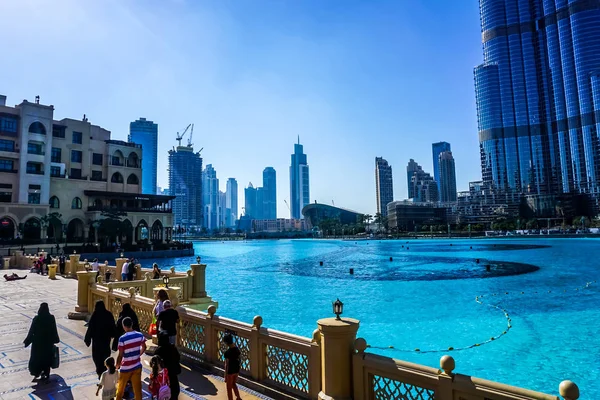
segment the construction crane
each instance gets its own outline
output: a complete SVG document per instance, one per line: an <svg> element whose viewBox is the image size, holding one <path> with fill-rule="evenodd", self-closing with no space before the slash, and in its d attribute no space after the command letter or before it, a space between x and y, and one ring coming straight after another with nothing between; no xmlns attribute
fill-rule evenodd
<svg viewBox="0 0 600 400"><path fill-rule="evenodd" d="M332 205L335 206L334 200L332 198Z"/></svg>
<svg viewBox="0 0 600 400"><path fill-rule="evenodd" d="M284 199L284 201L289 211L291 212L290 207L287 201L287 200Z"/></svg>
<svg viewBox="0 0 600 400"><path fill-rule="evenodd" d="M193 144L192 141L194 126L193 122L191 125L190 137L189 135L187 146L191 148Z"/></svg>
<svg viewBox="0 0 600 400"><path fill-rule="evenodd" d="M182 146L181 145L181 140L182 140L184 136L192 125L193 124L189 124L180 136L178 131L175 139L178 141L178 147Z"/></svg>

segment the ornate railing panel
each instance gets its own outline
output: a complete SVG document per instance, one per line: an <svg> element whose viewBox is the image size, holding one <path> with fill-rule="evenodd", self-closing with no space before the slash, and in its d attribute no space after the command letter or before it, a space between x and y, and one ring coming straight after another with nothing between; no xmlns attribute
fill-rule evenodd
<svg viewBox="0 0 600 400"><path fill-rule="evenodd" d="M374 396L374 399L379 400L399 399L408 400L434 400L434 390L408 384L400 381L377 375L371 375L372 378L371 383Z"/></svg>
<svg viewBox="0 0 600 400"><path fill-rule="evenodd" d="M192 319L182 318L179 328L179 346L183 348L185 351L190 352L201 358L205 358L205 326Z"/></svg>
<svg viewBox="0 0 600 400"><path fill-rule="evenodd" d="M241 336L234 330L224 329L226 330L218 330L217 333L218 359L220 362L224 363L225 360L224 355L228 348L226 344L223 341L223 337L227 334L231 334L233 338L234 342L239 349L241 354L240 357L240 366L242 370L249 373L250 371L250 342L249 338Z"/></svg>
<svg viewBox="0 0 600 400"><path fill-rule="evenodd" d="M267 378L277 383L291 388L304 393L308 393L309 388L308 371L308 364L309 360L307 355L299 353L279 347L271 345L266 345L266 372Z"/></svg>

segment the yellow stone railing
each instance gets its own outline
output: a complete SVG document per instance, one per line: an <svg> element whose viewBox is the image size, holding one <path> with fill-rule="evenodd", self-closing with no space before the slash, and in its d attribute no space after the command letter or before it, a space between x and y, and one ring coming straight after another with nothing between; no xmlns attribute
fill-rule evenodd
<svg viewBox="0 0 600 400"><path fill-rule="evenodd" d="M216 307L210 306L207 313L183 307L177 307L180 317L177 343L181 352L191 358L217 368L222 368L224 349L222 339L225 333L232 334L241 352L241 375L267 388L285 393L295 398L317 399L338 398L352 398L356 400L393 399L426 400L559 400L559 397L456 373L454 359L447 355L442 357L438 369L365 352L367 344L363 338L355 339L359 321L348 319L336 320L332 318L317 321L319 328L310 339L262 327L263 321L260 316L255 316L252 324L236 321L216 315ZM140 295L134 286L127 291L115 290L115 284L104 286L93 282L88 273L79 272L78 310L92 310L96 301L103 300L110 311L117 317L124 303L129 303L138 316L142 332L147 335L152 319L154 300ZM564 400L578 400L580 391L575 384L569 381L563 381L558 390Z"/></svg>

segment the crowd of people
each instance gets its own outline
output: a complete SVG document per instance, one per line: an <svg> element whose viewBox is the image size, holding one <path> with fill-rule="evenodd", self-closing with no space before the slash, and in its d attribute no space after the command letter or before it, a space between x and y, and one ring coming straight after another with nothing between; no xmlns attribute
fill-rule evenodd
<svg viewBox="0 0 600 400"><path fill-rule="evenodd" d="M120 400L133 393L135 400L142 400L142 367L141 358L146 350L146 337L140 331L139 319L130 304L124 302L116 323L112 314L106 307L103 301L99 300L95 304L84 339L85 344L92 349L92 358L98 378L97 396L102 396L102 400ZM158 346L150 362L149 390L153 399L163 400L178 399L180 392L179 376L181 372L180 357L176 344L179 315L169 298L167 290L159 290L153 312L157 332ZM42 303L32 322L29 332L24 342L25 347L32 345L28 369L35 380L40 379L45 383L49 380L50 370L59 366L57 342L60 342L54 316L50 313L48 303ZM228 348L225 354L225 379L229 399L241 399L236 383L240 367L240 351L235 345L231 335L225 335L223 341ZM116 359L112 356L112 352L117 352Z"/></svg>

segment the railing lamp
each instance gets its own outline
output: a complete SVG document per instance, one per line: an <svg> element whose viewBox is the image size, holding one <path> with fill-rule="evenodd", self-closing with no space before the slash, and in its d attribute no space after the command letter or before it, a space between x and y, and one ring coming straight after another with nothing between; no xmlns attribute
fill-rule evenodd
<svg viewBox="0 0 600 400"><path fill-rule="evenodd" d="M168 275L164 275L163 278L163 283L165 284L165 288L169 289L168 288L169 281L169 277Z"/></svg>
<svg viewBox="0 0 600 400"><path fill-rule="evenodd" d="M340 316L343 312L343 304L338 298L335 302L331 303L333 304L333 312L336 316L336 320L341 320Z"/></svg>
<svg viewBox="0 0 600 400"><path fill-rule="evenodd" d="M77 253L75 249L73 252L73 254L76 254Z"/></svg>
<svg viewBox="0 0 600 400"><path fill-rule="evenodd" d="M120 254L121 259L122 258L124 257L124 253L122 251Z"/></svg>
<svg viewBox="0 0 600 400"><path fill-rule="evenodd" d="M197 263L200 264L201 260L201 258L202 257L198 256L196 258Z"/></svg>

